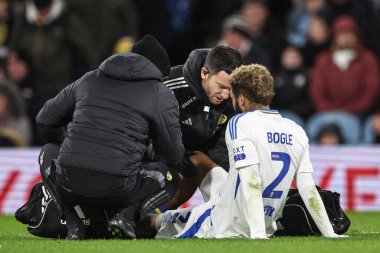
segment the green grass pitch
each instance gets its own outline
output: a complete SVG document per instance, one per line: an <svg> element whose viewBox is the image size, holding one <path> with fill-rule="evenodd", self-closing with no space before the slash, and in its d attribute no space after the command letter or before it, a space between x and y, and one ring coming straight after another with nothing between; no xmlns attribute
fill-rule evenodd
<svg viewBox="0 0 380 253"><path fill-rule="evenodd" d="M380 253L380 213L366 212L364 213L347 213L352 223L348 232L349 238L331 239L319 237L279 237L266 240L230 239L219 240L213 239L196 239L182 240L174 239L122 241L123 240L102 240L70 241L51 239L38 238L28 234L25 225L18 223L12 216L0 216L0 253L10 253L14 252L21 253L36 252L41 253L60 252L75 253L73 252L87 253L108 252L112 253L121 252L136 253L140 252L149 253L164 253L177 252L181 253L192 252L223 253L238 252L247 253L254 252L263 253L267 252L276 253L288 253L308 252L326 253L331 252L335 253L340 252L349 253L353 252L366 253L373 252Z"/></svg>

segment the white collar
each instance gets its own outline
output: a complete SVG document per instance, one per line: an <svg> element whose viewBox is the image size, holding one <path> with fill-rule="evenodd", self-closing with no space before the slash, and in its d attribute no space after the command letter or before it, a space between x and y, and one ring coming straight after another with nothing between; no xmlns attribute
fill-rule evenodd
<svg viewBox="0 0 380 253"><path fill-rule="evenodd" d="M62 13L64 9L64 4L62 0L53 0L52 3L52 7L50 11L44 21L44 25L50 24L53 21L59 17ZM34 23L36 20L38 16L38 10L33 1L27 1L26 4L26 18L29 23Z"/></svg>

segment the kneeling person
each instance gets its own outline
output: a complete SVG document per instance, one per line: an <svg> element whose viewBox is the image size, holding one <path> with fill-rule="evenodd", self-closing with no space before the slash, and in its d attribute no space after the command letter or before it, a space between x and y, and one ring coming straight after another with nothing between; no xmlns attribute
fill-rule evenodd
<svg viewBox="0 0 380 253"><path fill-rule="evenodd" d="M59 198L67 224L68 232L67 239L81 239L85 238L83 225L75 208L79 205L91 206L103 209L122 209L122 211L110 220L110 230L123 237L135 238L133 222L173 196L178 187L177 172L171 169L182 160L184 151L179 123L178 103L173 94L162 82L163 76L169 75L170 65L168 56L160 44L151 36L147 36L135 45L145 50L137 50L139 54L129 53L113 55L104 61L99 68L88 73L62 90L57 96L46 103L37 116L38 128L48 144L43 147L39 158L43 180L49 191ZM161 162L150 162L144 159L148 146L149 140L153 140L153 146Z"/></svg>

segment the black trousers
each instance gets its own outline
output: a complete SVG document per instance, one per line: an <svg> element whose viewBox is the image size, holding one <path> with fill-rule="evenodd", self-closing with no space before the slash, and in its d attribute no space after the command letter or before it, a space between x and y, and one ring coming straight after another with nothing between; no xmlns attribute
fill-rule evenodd
<svg viewBox="0 0 380 253"><path fill-rule="evenodd" d="M124 209L131 206L130 211L125 214L129 219L133 219L144 216L152 210L165 202L174 196L178 188L180 179L177 172L173 171L164 162L148 162L143 164L139 172L136 176L129 177L112 175L78 168L61 167L55 159L58 158L60 146L56 144L47 144L41 149L40 158L40 167L41 173L44 183L50 186L52 193L58 195L57 198L65 204L71 206L82 205L105 209Z"/></svg>

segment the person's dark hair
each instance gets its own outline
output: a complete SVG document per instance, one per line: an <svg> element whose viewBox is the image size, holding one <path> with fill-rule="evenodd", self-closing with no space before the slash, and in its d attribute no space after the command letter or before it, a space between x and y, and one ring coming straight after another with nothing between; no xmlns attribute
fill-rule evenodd
<svg viewBox="0 0 380 253"><path fill-rule="evenodd" d="M53 1L54 0L34 0L34 3L37 8L37 9L41 9L45 8L49 6L51 6L51 5Z"/></svg>
<svg viewBox="0 0 380 253"><path fill-rule="evenodd" d="M217 46L213 48L212 48L209 53L208 53L205 61L204 66L208 71L211 75L217 73L221 71L225 71L226 73L231 74L233 70L234 70L243 64L243 60L242 57L238 51L226 46Z"/></svg>
<svg viewBox="0 0 380 253"><path fill-rule="evenodd" d="M338 144L344 144L344 141L341 130L339 126L333 123L329 123L325 125L320 129L320 130L317 135L317 138L318 142L319 142L322 136L326 134L336 135L334 136L336 136L338 140Z"/></svg>

